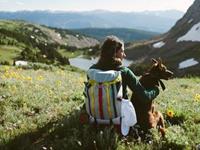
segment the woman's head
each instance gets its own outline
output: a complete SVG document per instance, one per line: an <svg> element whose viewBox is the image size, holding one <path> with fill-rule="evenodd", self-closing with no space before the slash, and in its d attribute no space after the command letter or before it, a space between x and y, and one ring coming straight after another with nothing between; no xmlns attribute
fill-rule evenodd
<svg viewBox="0 0 200 150"><path fill-rule="evenodd" d="M123 41L118 38L119 37L113 36L107 36L100 48L101 50L101 54L99 60L97 64L99 67L99 68L108 70L109 69L115 69L121 65L122 65L122 61L125 56L126 56L124 52L124 45Z"/></svg>

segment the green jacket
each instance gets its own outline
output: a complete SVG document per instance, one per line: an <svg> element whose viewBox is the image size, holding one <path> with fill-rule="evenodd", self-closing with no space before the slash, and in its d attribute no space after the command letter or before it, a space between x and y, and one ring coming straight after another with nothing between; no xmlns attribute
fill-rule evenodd
<svg viewBox="0 0 200 150"><path fill-rule="evenodd" d="M117 70L121 72L122 78L123 94L123 98L128 99L128 95L127 88L128 86L132 92L137 95L138 98L148 102L149 101L153 100L159 93L159 89L160 88L156 87L149 89L144 89L144 88L140 83L138 79L137 79L135 75L129 68L125 67L119 67ZM89 68L98 69L100 69L95 66L97 65L94 65Z"/></svg>

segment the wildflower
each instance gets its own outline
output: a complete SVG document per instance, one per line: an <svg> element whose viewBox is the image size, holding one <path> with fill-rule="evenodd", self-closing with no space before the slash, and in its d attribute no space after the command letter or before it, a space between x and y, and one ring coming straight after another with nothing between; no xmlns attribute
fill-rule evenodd
<svg viewBox="0 0 200 150"><path fill-rule="evenodd" d="M28 76L26 79L27 81L31 81L32 83L32 77Z"/></svg>
<svg viewBox="0 0 200 150"><path fill-rule="evenodd" d="M47 150L47 147L43 146L42 148L43 150Z"/></svg>
<svg viewBox="0 0 200 150"><path fill-rule="evenodd" d="M11 78L9 70L8 72L7 70L4 74L5 77L7 78Z"/></svg>
<svg viewBox="0 0 200 150"><path fill-rule="evenodd" d="M81 141L77 141L78 145L81 146L82 146L82 145Z"/></svg>
<svg viewBox="0 0 200 150"><path fill-rule="evenodd" d="M93 143L96 145L96 141L94 139Z"/></svg>
<svg viewBox="0 0 200 150"><path fill-rule="evenodd" d="M41 75L37 77L37 80L42 81L44 79L43 76L41 76Z"/></svg>
<svg viewBox="0 0 200 150"><path fill-rule="evenodd" d="M51 96L55 93L51 90L52 89L48 90L49 95Z"/></svg>
<svg viewBox="0 0 200 150"><path fill-rule="evenodd" d="M61 81L59 80L55 82L57 83L56 84L59 86L61 86Z"/></svg>
<svg viewBox="0 0 200 150"><path fill-rule="evenodd" d="M169 109L167 111L167 116L171 118L175 115L174 114L173 110Z"/></svg>
<svg viewBox="0 0 200 150"><path fill-rule="evenodd" d="M200 103L200 94L197 94L194 96L194 100L198 102L199 101Z"/></svg>
<svg viewBox="0 0 200 150"><path fill-rule="evenodd" d="M103 135L103 131L101 129L100 134Z"/></svg>
<svg viewBox="0 0 200 150"><path fill-rule="evenodd" d="M6 78L4 74L3 76L2 74L1 79L5 80Z"/></svg>
<svg viewBox="0 0 200 150"><path fill-rule="evenodd" d="M8 66L4 66L3 70L4 69L6 71L7 71L11 68Z"/></svg>

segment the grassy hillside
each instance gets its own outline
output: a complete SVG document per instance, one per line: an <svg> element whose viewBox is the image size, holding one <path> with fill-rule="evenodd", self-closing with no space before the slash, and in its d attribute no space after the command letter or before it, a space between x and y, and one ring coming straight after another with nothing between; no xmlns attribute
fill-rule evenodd
<svg viewBox="0 0 200 150"><path fill-rule="evenodd" d="M20 55L20 54L22 50L19 48L14 46L10 46L0 45L0 59L1 63L4 62L9 62L7 63L12 64L14 59L21 56Z"/></svg>
<svg viewBox="0 0 200 150"><path fill-rule="evenodd" d="M200 103L200 77L192 78L173 79L165 82L167 88L164 92L160 91L160 94L155 101L159 110L163 113L166 121L167 130L165 138L161 138L161 135L155 130L151 130L152 134L152 139L148 143L134 139L131 135L126 139L123 138L114 131L113 127L109 128L100 128L96 131L94 127L87 124L80 124L79 120L79 116L84 99L82 95L83 83L86 77L85 72L73 72L74 68L68 68L64 67L60 68L44 65L35 66L32 70L30 65L27 69L5 66L0 66L0 149L28 149L32 150L47 149L97 149L139 149L137 150L146 149L195 149L196 145L200 143L200 111L199 107Z"/></svg>
<svg viewBox="0 0 200 150"><path fill-rule="evenodd" d="M90 48L95 46L99 43L96 39L90 38L74 32L67 30L52 28L47 27L39 25L29 23L22 21L18 21L0 20L0 64L12 64L13 60L26 60L34 62L39 62L65 64L69 64L68 57L75 57L75 55L70 55L76 51L76 55L83 53ZM62 50L62 53L59 51Z"/></svg>
<svg viewBox="0 0 200 150"><path fill-rule="evenodd" d="M101 40L105 38L106 36L111 35L115 35L122 39L126 42L130 42L133 41L149 39L158 35L159 35L159 33L147 31L135 29L121 28L87 28L83 29L79 29L73 30L83 34L88 35L97 39Z"/></svg>

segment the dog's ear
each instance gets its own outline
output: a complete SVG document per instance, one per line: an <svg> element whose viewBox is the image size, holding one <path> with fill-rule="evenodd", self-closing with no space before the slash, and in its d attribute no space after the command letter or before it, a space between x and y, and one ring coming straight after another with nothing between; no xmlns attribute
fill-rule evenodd
<svg viewBox="0 0 200 150"><path fill-rule="evenodd" d="M162 60L160 56L158 59L158 62L162 64Z"/></svg>
<svg viewBox="0 0 200 150"><path fill-rule="evenodd" d="M151 60L153 64L159 63L158 62L156 59L152 58Z"/></svg>
<svg viewBox="0 0 200 150"><path fill-rule="evenodd" d="M159 56L158 60L158 64L160 68L162 64L162 60Z"/></svg>

